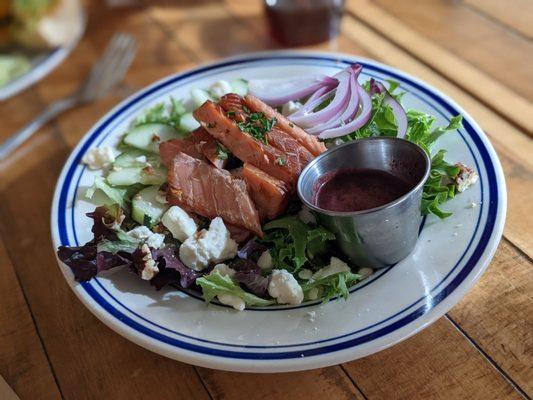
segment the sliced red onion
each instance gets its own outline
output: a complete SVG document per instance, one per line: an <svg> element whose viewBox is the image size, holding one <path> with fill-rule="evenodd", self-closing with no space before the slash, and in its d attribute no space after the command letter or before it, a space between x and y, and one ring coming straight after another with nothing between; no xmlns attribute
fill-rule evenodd
<svg viewBox="0 0 533 400"><path fill-rule="evenodd" d="M323 123L307 129L307 132L311 134L318 134L323 131L329 129L333 128L340 124L347 123L357 112L359 105L359 96L356 84L360 69L357 71L352 71L350 79L350 88L349 101L346 108L338 113L333 117L327 121Z"/></svg>
<svg viewBox="0 0 533 400"><path fill-rule="evenodd" d="M328 89L327 87L323 87L313 94L305 104L296 112L290 115L289 119L302 117L310 113L317 107L325 101L331 97L335 96L336 89Z"/></svg>
<svg viewBox="0 0 533 400"><path fill-rule="evenodd" d="M404 109L401 105L388 91L383 84L372 79L371 82L371 92L377 92L378 89L380 93L384 93L384 103L391 107L398 127L397 130L397 138L404 138L407 132L408 122L406 113Z"/></svg>
<svg viewBox="0 0 533 400"><path fill-rule="evenodd" d="M337 75L338 85L335 90L335 94L330 104L323 109L316 112L313 112L305 106L307 113L304 115L300 115L294 116L294 114L289 117L290 120L304 128L310 127L328 120L341 110L345 109L348 103L350 92L350 78L352 74L347 71L343 71Z"/></svg>
<svg viewBox="0 0 533 400"><path fill-rule="evenodd" d="M248 81L249 92L271 106L279 106L284 104L289 101L297 100L307 96L315 92L324 86L333 87L337 85L337 80L331 77L324 75L314 75L309 77L290 79L253 79Z"/></svg>
<svg viewBox="0 0 533 400"><path fill-rule="evenodd" d="M353 132L359 129L367 123L371 116L372 106L372 101L370 95L356 82L357 91L361 100L361 110L359 115L353 114L354 119L348 123L321 132L318 136L323 139L341 137Z"/></svg>

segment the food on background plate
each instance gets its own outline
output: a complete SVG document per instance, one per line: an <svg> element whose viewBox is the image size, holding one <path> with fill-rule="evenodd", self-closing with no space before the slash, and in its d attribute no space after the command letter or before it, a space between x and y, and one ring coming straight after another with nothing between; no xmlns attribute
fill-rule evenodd
<svg viewBox="0 0 533 400"><path fill-rule="evenodd" d="M32 57L42 51L68 45L75 38L81 34L83 27L83 15L80 0L0 0L0 88L30 70Z"/></svg>
<svg viewBox="0 0 533 400"><path fill-rule="evenodd" d="M76 280L85 281L108 269L125 266L158 289L170 285L175 288L201 291L207 302L215 300L239 310L249 307L283 304L296 305L306 301L347 297L351 286L372 274L367 266L349 266L335 245L335 236L319 224L311 211L302 206L294 192L299 174L312 159L326 150L341 143L373 136L398 136L416 143L429 152L441 134L461 127L461 117L457 116L445 127L434 127L435 118L416 110L403 111L398 85L391 81L388 88L372 79L361 85L358 80L362 67L356 64L331 77L321 75L280 80L218 81L208 90L196 88L190 92L195 109L187 110L184 102L174 99L146 110L133 124L114 151L121 154L109 156L110 148L92 149L84 160L91 167L104 169L86 195L91 199L96 191L103 193L106 201L87 216L93 219L93 239L82 247L59 247L57 256L72 269ZM440 207L478 179L475 171L461 164L452 164L444 160L445 149L433 153L431 176L425 185L421 212L443 218L451 215ZM360 204L348 206L363 209L401 195L405 188L397 181L391 187L389 177L379 175L373 185L354 185L352 192L359 195ZM318 202L332 202L331 207L346 207L330 196L342 181L357 175L363 182L377 177L375 172L357 170L330 177L318 194Z"/></svg>

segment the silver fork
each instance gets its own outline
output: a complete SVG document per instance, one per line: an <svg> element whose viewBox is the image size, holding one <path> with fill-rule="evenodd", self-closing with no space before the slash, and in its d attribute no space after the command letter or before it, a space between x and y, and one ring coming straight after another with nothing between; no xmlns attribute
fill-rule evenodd
<svg viewBox="0 0 533 400"><path fill-rule="evenodd" d="M107 46L103 55L96 63L91 70L87 78L72 95L49 104L39 116L0 145L0 160L4 159L12 152L33 135L42 126L61 113L74 107L94 101L106 95L110 89L123 79L133 60L136 52L136 41L131 35L123 33L116 33Z"/></svg>

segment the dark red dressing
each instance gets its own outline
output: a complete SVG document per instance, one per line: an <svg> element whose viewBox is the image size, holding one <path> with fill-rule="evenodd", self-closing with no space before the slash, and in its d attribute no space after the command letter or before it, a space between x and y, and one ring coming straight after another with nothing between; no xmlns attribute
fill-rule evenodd
<svg viewBox="0 0 533 400"><path fill-rule="evenodd" d="M406 194L413 186L390 173L384 171L371 169L342 169L321 178L317 183L314 196L314 204L325 210L346 212L366 210L384 205Z"/></svg>

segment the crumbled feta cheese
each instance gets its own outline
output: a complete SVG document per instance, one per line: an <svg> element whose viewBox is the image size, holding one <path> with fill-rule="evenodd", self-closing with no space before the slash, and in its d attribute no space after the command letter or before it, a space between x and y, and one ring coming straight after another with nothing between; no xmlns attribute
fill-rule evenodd
<svg viewBox="0 0 533 400"><path fill-rule="evenodd" d="M223 276L228 276L231 278L235 275L236 271L232 268L227 265L227 264L222 263L220 264L216 264L211 273L216 272Z"/></svg>
<svg viewBox="0 0 533 400"><path fill-rule="evenodd" d="M316 300L318 297L319 291L318 293L318 288L314 287L315 288L312 288L308 291L307 296L309 300Z"/></svg>
<svg viewBox="0 0 533 400"><path fill-rule="evenodd" d="M287 270L274 270L271 275L271 279L268 288L268 293L281 304L287 304L296 305L302 303L304 297L302 288L294 277Z"/></svg>
<svg viewBox="0 0 533 400"><path fill-rule="evenodd" d="M155 233L150 230L150 229L143 225L144 226L139 226L127 232L127 235L134 239L142 241L146 243L149 247L153 248L158 249L163 246L165 237L163 234Z"/></svg>
<svg viewBox="0 0 533 400"><path fill-rule="evenodd" d="M224 80L220 80L216 82L209 88L210 93L215 97L220 98L225 95L232 92L232 88L229 82L228 82Z"/></svg>
<svg viewBox="0 0 533 400"><path fill-rule="evenodd" d="M469 187L477 182L479 178L478 174L472 169L460 163L455 164L460 168L460 172L455 179L456 181L456 185L458 192L462 192L469 188Z"/></svg>
<svg viewBox="0 0 533 400"><path fill-rule="evenodd" d="M330 262L328 266L321 269L314 273L312 277L315 280L321 279L334 274L342 272L350 272L350 267L346 263L339 259L335 257L331 257Z"/></svg>
<svg viewBox="0 0 533 400"><path fill-rule="evenodd" d="M137 162L142 163L147 163L147 159L145 155L141 155L135 158L136 163Z"/></svg>
<svg viewBox="0 0 533 400"><path fill-rule="evenodd" d="M182 242L183 242L197 231L197 226L195 222L184 210L177 206L172 206L164 214L161 219L162 224L169 230L174 238Z"/></svg>
<svg viewBox="0 0 533 400"><path fill-rule="evenodd" d="M244 300L237 296L236 296L229 294L218 294L217 297L221 304L228 305L234 308L235 310L240 311L244 310L245 306L245 304Z"/></svg>
<svg viewBox="0 0 533 400"><path fill-rule="evenodd" d="M136 227L131 230L127 232L127 235L133 238L133 239L144 240L148 238L149 236L153 234L153 232L147 227L143 225Z"/></svg>
<svg viewBox="0 0 533 400"><path fill-rule="evenodd" d="M217 216L211 223L208 230L203 230L185 240L180 247L179 252L181 261L191 269L198 271L205 269L211 263L218 263L236 256L238 245L231 237L221 218Z"/></svg>
<svg viewBox="0 0 533 400"><path fill-rule="evenodd" d="M362 279L364 279L373 274L373 270L372 268L364 267L362 268L360 268L357 273L361 276Z"/></svg>
<svg viewBox="0 0 533 400"><path fill-rule="evenodd" d="M298 102L290 101L282 105L282 113L284 116L288 116L294 113L299 110L302 106L302 104Z"/></svg>
<svg viewBox="0 0 533 400"><path fill-rule="evenodd" d="M93 170L97 170L106 167L110 164L115 161L115 157L112 148L108 146L103 147L95 148L90 149L82 158L82 162L87 165L89 169Z"/></svg>
<svg viewBox="0 0 533 400"><path fill-rule="evenodd" d="M307 224L311 223L314 224L318 223L315 216L308 207L304 206L303 206L301 210L298 213L298 217L303 223Z"/></svg>
<svg viewBox="0 0 533 400"><path fill-rule="evenodd" d="M158 266L157 268L157 263L153 260L151 252L147 244L142 244L141 248L143 267L141 271L141 278L144 280L149 280L153 278L159 271Z"/></svg>
<svg viewBox="0 0 533 400"><path fill-rule="evenodd" d="M165 236L166 235L158 233L154 233L148 237L145 242L148 246L152 248L157 249L161 248L164 244Z"/></svg>
<svg viewBox="0 0 533 400"><path fill-rule="evenodd" d="M260 256L258 260L257 259L257 264L262 270L267 271L271 271L273 267L273 260L269 250L265 250Z"/></svg>
<svg viewBox="0 0 533 400"><path fill-rule="evenodd" d="M306 280L312 279L313 273L311 270L307 269L303 268L305 269L301 269L298 274L299 278Z"/></svg>

